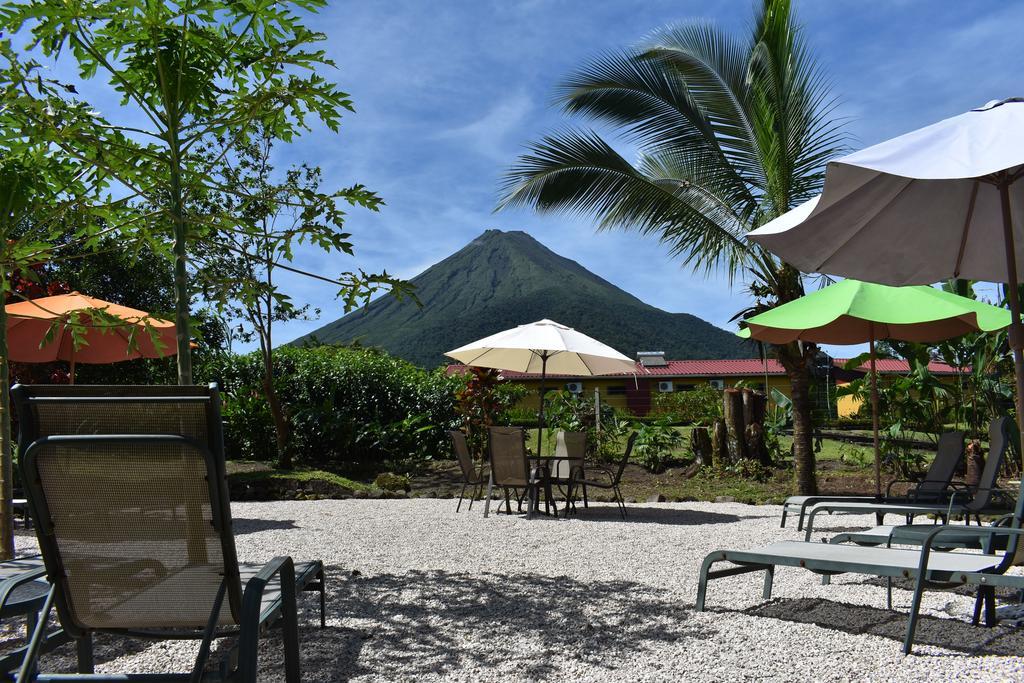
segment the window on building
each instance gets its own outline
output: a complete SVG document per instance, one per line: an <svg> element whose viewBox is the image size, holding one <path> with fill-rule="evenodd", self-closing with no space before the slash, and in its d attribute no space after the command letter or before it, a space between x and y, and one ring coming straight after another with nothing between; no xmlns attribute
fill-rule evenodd
<svg viewBox="0 0 1024 683"><path fill-rule="evenodd" d="M625 385L608 385L606 393L609 395L623 395L626 393L626 389Z"/></svg>

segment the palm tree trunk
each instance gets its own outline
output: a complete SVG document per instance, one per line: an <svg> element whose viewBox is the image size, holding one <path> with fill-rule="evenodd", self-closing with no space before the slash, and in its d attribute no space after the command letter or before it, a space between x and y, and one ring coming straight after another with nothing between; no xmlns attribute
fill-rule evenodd
<svg viewBox="0 0 1024 683"><path fill-rule="evenodd" d="M805 348L802 354L795 344L778 347L779 359L787 372L790 382L793 417L793 456L797 489L799 495L817 495L816 464L813 443L813 424L810 395L811 379L809 357L813 358L815 348Z"/></svg>

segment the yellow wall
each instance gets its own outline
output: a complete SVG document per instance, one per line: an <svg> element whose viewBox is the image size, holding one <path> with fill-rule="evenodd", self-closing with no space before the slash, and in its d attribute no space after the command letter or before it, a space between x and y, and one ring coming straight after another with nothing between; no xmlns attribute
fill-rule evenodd
<svg viewBox="0 0 1024 683"><path fill-rule="evenodd" d="M836 402L837 408L837 413L839 417L855 417L861 409L862 403L857 397L851 396L844 396L838 398ZM956 385L956 377L952 375L940 375L938 378L940 382L949 385ZM879 375L879 383L885 382L887 377L891 377L893 375Z"/></svg>

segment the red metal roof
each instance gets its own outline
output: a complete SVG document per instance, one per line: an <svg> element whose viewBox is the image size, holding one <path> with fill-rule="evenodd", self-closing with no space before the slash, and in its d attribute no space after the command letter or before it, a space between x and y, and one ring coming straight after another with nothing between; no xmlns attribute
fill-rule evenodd
<svg viewBox="0 0 1024 683"><path fill-rule="evenodd" d="M644 367L637 362L636 376L640 376L709 378L732 377L752 377L768 375L778 376L786 374L782 365L776 359L769 359L766 363L760 359L709 359L705 360L669 360L665 366ZM907 373L911 369L905 360L883 359L876 361L876 367L879 373ZM944 363L934 361L929 363L929 371L938 375L950 375L956 372L954 368ZM540 375L536 373L523 373L511 371L502 371L502 376L508 379L539 379ZM446 373L450 375L465 372L466 366L459 364L453 364L446 367ZM832 359L835 367L842 367L848 359ZM571 375L549 374L549 378L576 378ZM857 369L866 373L869 365L865 363ZM621 373L623 377L630 373Z"/></svg>

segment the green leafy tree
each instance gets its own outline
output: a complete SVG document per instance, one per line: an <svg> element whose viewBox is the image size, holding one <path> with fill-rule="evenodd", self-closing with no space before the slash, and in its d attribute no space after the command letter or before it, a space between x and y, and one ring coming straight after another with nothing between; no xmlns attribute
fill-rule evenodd
<svg viewBox="0 0 1024 683"><path fill-rule="evenodd" d="M51 85L41 74L12 67L14 56L9 40L0 38L0 304L25 297L24 282L39 284L39 263L60 259L59 248L70 244L91 246L104 232L93 214L82 210L85 205L101 208L96 199L104 180L91 166L55 153L47 138L27 123L26 112L38 112L45 106L38 94ZM0 558L13 557L13 538L11 501L13 484L9 354L6 307L0 305ZM84 312L86 320L77 317L63 322L70 327L74 343L81 343L83 326L91 324L113 326L116 321L99 311ZM54 108L52 115L62 117L70 126L77 123L75 110ZM76 226L69 239L65 232L67 225Z"/></svg>
<svg viewBox="0 0 1024 683"><path fill-rule="evenodd" d="M805 292L802 273L744 239L746 233L815 195L822 188L825 162L845 151L839 126L829 118L832 107L828 90L793 19L789 0L765 0L747 37L737 37L705 23L690 23L659 30L635 49L605 55L588 64L564 82L558 94L564 112L583 117L617 133L637 151L632 164L609 141L593 130L573 129L545 137L520 158L507 175L501 207L530 206L541 211L561 211L597 217L599 229L626 229L658 237L683 263L700 272L724 271L729 277L748 276L755 303L743 316L796 299ZM794 454L798 489L807 495L816 491L810 396L811 370L816 350L812 344L775 347L790 380L794 412Z"/></svg>
<svg viewBox="0 0 1024 683"><path fill-rule="evenodd" d="M214 171L217 160L202 152L222 140L219 155L224 159L257 128L276 139L288 141L317 120L336 132L342 111L352 109L349 97L321 75L334 65L315 45L326 37L306 27L298 14L324 7L323 0L272 2L120 0L114 3L79 0L29 0L7 3L0 11L0 31L31 38L25 53L15 55L10 66L23 83L37 65L33 55L75 62L81 80L101 78L120 96L120 106L108 111L74 100L75 87L41 82L45 104L71 103L93 119L88 125L68 125L60 105L22 109L30 124L67 157L89 165L110 181L122 212L133 209L131 217L122 216L118 227L133 225L159 245L169 245L173 263L179 383L192 384L188 267L189 244L219 231L250 229L235 213L201 216L187 212L190 203L211 192L236 192L221 183Z"/></svg>
<svg viewBox="0 0 1024 683"><path fill-rule="evenodd" d="M222 186L229 189L209 194L192 209L196 213L229 217L232 225L244 225L244 229L227 229L206 235L194 249L195 277L205 300L214 303L229 323L233 339L248 343L256 340L263 362L263 391L274 425L279 466L286 469L293 467L289 415L279 396L274 363L274 324L309 317L311 306L297 306L275 277L282 270L302 273L290 265L297 244L310 244L325 252L353 255L354 249L350 234L343 231L345 213L338 207L339 202L376 211L382 200L360 185L332 192L321 191L321 169L303 165L289 170L277 181L270 160L274 138L266 134L237 145L235 156L216 161L216 172ZM383 287L399 298L411 293L411 286L388 275L349 271L335 279L316 276L338 287L337 295L344 300L347 312Z"/></svg>

